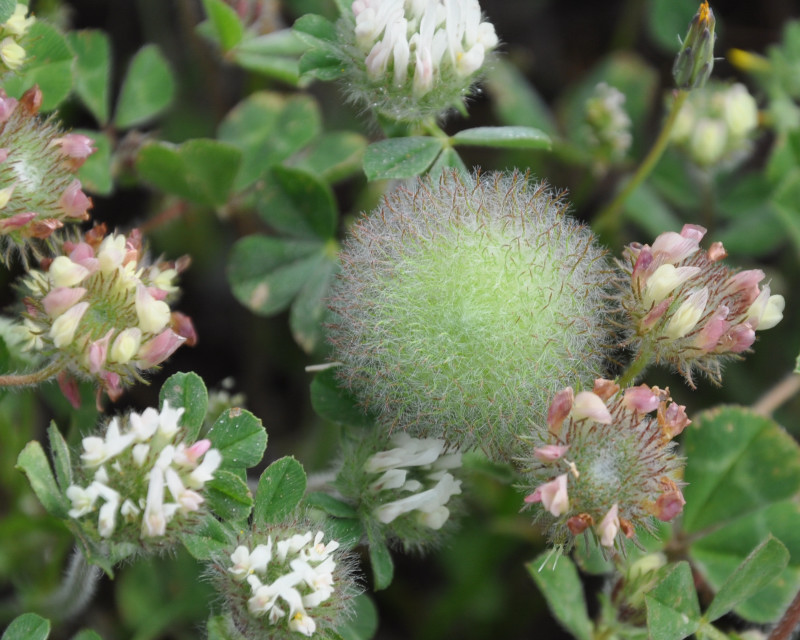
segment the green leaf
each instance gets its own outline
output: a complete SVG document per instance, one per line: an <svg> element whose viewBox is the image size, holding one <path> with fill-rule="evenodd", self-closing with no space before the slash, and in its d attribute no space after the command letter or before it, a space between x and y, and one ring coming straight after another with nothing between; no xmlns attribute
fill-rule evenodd
<svg viewBox="0 0 800 640"><path fill-rule="evenodd" d="M623 205L626 218L634 222L651 237L655 237L665 230L680 229L682 225L680 220L649 184L645 182L637 187L630 195Z"/></svg>
<svg viewBox="0 0 800 640"><path fill-rule="evenodd" d="M133 127L144 123L154 118L171 104L175 91L175 84L168 63L155 44L149 44L141 48L131 61L122 85L115 115L115 125L121 129Z"/></svg>
<svg viewBox="0 0 800 640"><path fill-rule="evenodd" d="M0 23L5 22L13 15L16 5L16 0L0 0Z"/></svg>
<svg viewBox="0 0 800 640"><path fill-rule="evenodd" d="M355 396L340 386L336 379L336 373L333 367L317 373L311 384L311 405L319 416L334 423L351 426L366 428L374 427L374 420L360 408L359 403Z"/></svg>
<svg viewBox="0 0 800 640"><path fill-rule="evenodd" d="M25 613L14 619L9 625L2 636L2 640L44 640L48 637L50 630L50 621L34 613Z"/></svg>
<svg viewBox="0 0 800 640"><path fill-rule="evenodd" d="M237 52L241 52L255 55L272 56L298 56L308 50L308 47L291 28L276 31L266 34L247 38L240 43L237 48Z"/></svg>
<svg viewBox="0 0 800 640"><path fill-rule="evenodd" d="M306 501L309 506L320 509L333 516L341 518L353 518L357 517L357 512L355 508L349 504L321 491L310 492L306 497Z"/></svg>
<svg viewBox="0 0 800 640"><path fill-rule="evenodd" d="M209 139L192 139L178 146L165 143L155 143L145 146L140 152L136 162L136 167L143 179L166 192L171 193L198 204L210 206L220 206L226 203L234 183L242 156L241 152L234 146Z"/></svg>
<svg viewBox="0 0 800 640"><path fill-rule="evenodd" d="M334 249L332 249L333 257L325 255L312 275L300 290L291 308L289 323L292 334L296 342L307 353L313 353L322 347L325 343L325 332L323 328L323 323L328 315L327 302L335 276L339 271L339 263ZM331 241L331 246L336 246L335 241Z"/></svg>
<svg viewBox="0 0 800 640"><path fill-rule="evenodd" d="M659 573L659 584L645 595L649 636L652 640L680 640L694 633L700 627L700 610L691 570L688 562L682 561L676 564L666 565Z"/></svg>
<svg viewBox="0 0 800 640"><path fill-rule="evenodd" d="M48 431L48 436L51 453L54 461L55 474L58 485L63 493L72 483L72 478L71 455L67 444L54 421L51 421Z"/></svg>
<svg viewBox="0 0 800 640"><path fill-rule="evenodd" d="M219 468L214 474L213 479L205 484L204 491L209 508L218 516L224 520L240 522L248 518L253 506L253 498L245 481L235 473Z"/></svg>
<svg viewBox="0 0 800 640"><path fill-rule="evenodd" d="M792 437L786 433L772 420L741 408L726 407L713 411L701 413L685 432L684 439L687 461L685 479L688 485L684 491L686 502L682 520L683 529L689 534L710 527L718 527L778 501L792 497L800 488L800 449Z"/></svg>
<svg viewBox="0 0 800 640"><path fill-rule="evenodd" d="M566 630L579 640L591 640L593 636L593 625L588 616L583 587L577 570L570 557L562 556L552 561L552 551L546 551L525 566L546 600L552 614Z"/></svg>
<svg viewBox="0 0 800 640"><path fill-rule="evenodd" d="M698 4L697 0L648 0L644 15L648 18L646 22L650 36L662 49L669 53L677 53L680 47L680 39L685 37L690 22L697 11Z"/></svg>
<svg viewBox="0 0 800 640"><path fill-rule="evenodd" d="M432 164L443 148L443 141L432 137L411 136L413 137L393 138L371 144L366 150L363 163L363 167L368 180L389 179L402 179L411 178L422 174Z"/></svg>
<svg viewBox="0 0 800 640"><path fill-rule="evenodd" d="M320 178L331 184L335 183L360 171L364 153L367 146L367 139L359 133L347 131L325 133L293 163L294 166Z"/></svg>
<svg viewBox="0 0 800 640"><path fill-rule="evenodd" d="M234 296L244 305L256 313L270 315L285 309L298 292L320 267L323 261L323 247L318 241L296 240L286 240L253 234L239 240L232 249L228 269L228 277Z"/></svg>
<svg viewBox="0 0 800 640"><path fill-rule="evenodd" d="M272 463L262 474L259 480L255 501L254 522L259 525L266 525L278 523L289 517L295 510L302 499L306 488L306 474L301 464L292 457L284 457Z"/></svg>
<svg viewBox="0 0 800 640"><path fill-rule="evenodd" d="M37 441L30 441L19 454L16 467L25 473L35 493L44 507L50 514L60 518L67 518L69 508L68 501L58 488L49 463L43 449Z"/></svg>
<svg viewBox="0 0 800 640"><path fill-rule="evenodd" d="M196 373L190 372L188 373L176 373L166 380L161 388L159 396L159 403L161 408L168 401L171 408L185 408L179 424L186 430L186 440L191 443L196 440L203 424L208 407L208 393L202 379Z"/></svg>
<svg viewBox="0 0 800 640"><path fill-rule="evenodd" d="M330 43L336 45L339 40L336 27L334 24L322 16L314 14L308 14L297 19L293 25L293 30L299 38L312 45L318 45L321 43Z"/></svg>
<svg viewBox="0 0 800 640"><path fill-rule="evenodd" d="M301 77L316 78L323 81L335 81L344 76L346 71L346 67L342 62L339 56L332 52L321 49L313 49L304 54L300 60L298 68Z"/></svg>
<svg viewBox="0 0 800 640"><path fill-rule="evenodd" d="M334 236L338 219L338 214L334 196L327 184L304 170L279 166L274 166L264 175L258 192L257 209L262 218L275 229L285 234L303 238L329 239Z"/></svg>
<svg viewBox="0 0 800 640"><path fill-rule="evenodd" d="M229 544L229 539L226 530L220 522L215 517L208 515L204 520L203 525L197 529L193 529L191 533L182 534L181 541L191 555L196 559L202 561L206 561L222 553Z"/></svg>
<svg viewBox="0 0 800 640"><path fill-rule="evenodd" d="M778 576L787 567L789 560L789 553L785 546L775 538L770 536L750 554L722 586L703 617L710 621L714 621L730 611L740 603L755 594Z"/></svg>
<svg viewBox="0 0 800 640"><path fill-rule="evenodd" d="M75 634L70 640L102 640L102 637L96 632L92 630L84 629Z"/></svg>
<svg viewBox="0 0 800 640"><path fill-rule="evenodd" d="M302 86L301 80L300 65L298 59L278 56L251 53L241 51L237 48L231 54L234 62L243 68L276 79L293 86Z"/></svg>
<svg viewBox="0 0 800 640"><path fill-rule="evenodd" d="M238 408L232 408L222 413L208 432L207 437L220 452L222 456L221 467L226 468L246 468L254 466L262 460L267 445L267 434L260 420L248 411Z"/></svg>
<svg viewBox="0 0 800 640"><path fill-rule="evenodd" d="M317 103L309 96L294 96L287 98L276 93L258 92L250 96L231 110L220 125L218 132L218 139L237 147L242 153L241 167L235 183L235 190L239 191L255 182L269 167L281 163L317 137L321 131L321 118Z"/></svg>
<svg viewBox="0 0 800 640"><path fill-rule="evenodd" d="M207 634L208 640L244 640L244 636L236 630L234 623L230 620L229 616L221 615L209 617L207 624Z"/></svg>
<svg viewBox="0 0 800 640"><path fill-rule="evenodd" d="M85 190L95 194L108 195L112 192L113 187L111 151L112 143L105 133L94 130L77 129L72 132L88 136L92 139L97 150L89 156L79 170L77 176L81 181L82 185Z"/></svg>
<svg viewBox="0 0 800 640"><path fill-rule="evenodd" d="M448 147L442 151L428 170L428 175L434 180L438 179L442 171L455 169L463 175L468 175L469 171L460 156L455 149Z"/></svg>
<svg viewBox="0 0 800 640"><path fill-rule="evenodd" d="M372 568L373 578L373 587L375 591L383 590L389 586L393 580L394 566L391 554L386 544L376 531L370 529L368 532L368 541L369 555Z"/></svg>
<svg viewBox="0 0 800 640"><path fill-rule="evenodd" d="M299 58L309 47L290 29L284 29L271 33L243 39L231 53L232 59L240 66L249 70L276 78L284 82L294 85L299 84Z"/></svg>
<svg viewBox="0 0 800 640"><path fill-rule="evenodd" d="M111 67L111 50L108 36L101 30L82 30L68 33L67 38L69 44L76 55L75 68L75 92L101 126L107 124L109 116L109 91Z"/></svg>
<svg viewBox="0 0 800 640"><path fill-rule="evenodd" d="M351 549L360 544L364 536L364 529L362 521L357 518L340 518L334 517L328 519L326 523L326 527L332 538L336 539L345 549Z"/></svg>
<svg viewBox="0 0 800 640"><path fill-rule="evenodd" d="M377 631L378 625L378 614L376 608L370 597L365 594L360 594L352 600L353 617L348 622L337 629L340 636L345 640L371 640Z"/></svg>
<svg viewBox="0 0 800 640"><path fill-rule="evenodd" d="M235 10L230 6L219 0L203 0L203 5L214 31L215 39L219 44L223 51L228 51L237 45L242 40L244 33L244 29Z"/></svg>
<svg viewBox="0 0 800 640"><path fill-rule="evenodd" d="M497 114L498 118L503 124L515 126L527 126L539 129L552 136L557 135L557 126L547 104L530 83L523 73L507 60L499 58L493 62L491 73L487 74L483 82L487 91L492 97L492 105Z"/></svg>
<svg viewBox="0 0 800 640"><path fill-rule="evenodd" d="M43 93L41 109L44 112L52 111L65 99L72 89L73 83L73 66L74 56L64 36L54 26L38 20L31 27L26 38L30 44L26 47L26 61L18 74L3 80L3 87L10 96L18 97L26 90L37 84Z"/></svg>
<svg viewBox="0 0 800 640"><path fill-rule="evenodd" d="M551 141L549 136L541 130L530 127L518 126L505 126L503 127L479 127L460 131L451 138L454 145L463 145L482 146L500 148L545 149L551 149Z"/></svg>

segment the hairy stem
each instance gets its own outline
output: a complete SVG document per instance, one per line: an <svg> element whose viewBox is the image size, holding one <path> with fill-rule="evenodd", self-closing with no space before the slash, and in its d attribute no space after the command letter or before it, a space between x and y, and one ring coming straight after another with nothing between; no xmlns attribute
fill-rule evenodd
<svg viewBox="0 0 800 640"><path fill-rule="evenodd" d="M639 353L635 359L619 377L617 381L621 388L625 388L635 381L636 377L641 374L650 362L651 358L651 353L649 348L645 347Z"/></svg>
<svg viewBox="0 0 800 640"><path fill-rule="evenodd" d="M79 615L86 608L94 594L101 572L99 568L89 564L81 551L75 548L71 557L63 580L58 589L44 600L41 605L50 617L63 621L69 620Z"/></svg>
<svg viewBox="0 0 800 640"><path fill-rule="evenodd" d="M652 171L666 148L669 141L671 132L678 115L688 95L688 90L678 90L670 112L654 144L642 162L634 175L624 188L597 216L593 225L596 233L601 236L612 236L619 230L622 206L635 189L645 180Z"/></svg>
<svg viewBox="0 0 800 640"><path fill-rule="evenodd" d="M10 374L0 375L0 387L25 386L38 384L47 381L59 373L64 369L64 363L57 359L38 371L26 374Z"/></svg>

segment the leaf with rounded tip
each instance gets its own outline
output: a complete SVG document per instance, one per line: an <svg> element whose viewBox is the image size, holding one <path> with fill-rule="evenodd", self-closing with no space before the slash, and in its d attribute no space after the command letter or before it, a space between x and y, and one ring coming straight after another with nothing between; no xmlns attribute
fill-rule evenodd
<svg viewBox="0 0 800 640"><path fill-rule="evenodd" d="M108 35L100 30L81 30L68 33L66 38L76 55L75 66L75 92L99 123L104 126L107 122L109 115L109 93L111 66L111 49Z"/></svg>
<svg viewBox="0 0 800 640"><path fill-rule="evenodd" d="M392 138L373 143L366 150L363 162L363 168L368 180L389 179L403 179L415 177L424 173L432 164L444 147L443 141L437 138L422 136L413 136L401 138Z"/></svg>
<svg viewBox="0 0 800 640"><path fill-rule="evenodd" d="M34 613L25 613L12 620L3 634L1 640L44 640L49 636L50 628L50 621Z"/></svg>
<svg viewBox="0 0 800 640"><path fill-rule="evenodd" d="M192 443L196 440L204 421L208 406L208 393L202 378L193 372L185 373L180 372L169 377L162 386L159 395L159 404L162 409L165 402L169 402L169 406L174 409L183 407L184 411L180 420L180 424L186 431L186 441Z"/></svg>
<svg viewBox="0 0 800 640"><path fill-rule="evenodd" d="M480 127L463 130L454 135L451 139L454 145L463 145L482 146L498 148L551 149L551 138L542 131L533 127L513 126L504 127Z"/></svg>
<svg viewBox="0 0 800 640"><path fill-rule="evenodd" d="M357 512L353 506L321 491L310 492L306 497L306 503L310 506L320 509L333 516L340 518L353 518L357 517Z"/></svg>
<svg viewBox="0 0 800 640"><path fill-rule="evenodd" d="M100 131L92 130L76 129L72 132L84 135L92 139L97 150L88 157L85 162L79 169L76 175L80 180L85 191L95 194L104 195L109 195L113 190L114 185L111 170L111 153L112 143L106 134Z"/></svg>
<svg viewBox="0 0 800 640"><path fill-rule="evenodd" d="M188 552L197 560L206 561L221 553L229 544L229 537L225 527L213 515L207 514L201 526L193 529L191 533L182 533L181 540Z"/></svg>
<svg viewBox="0 0 800 640"><path fill-rule="evenodd" d="M321 15L313 14L306 14L299 18L295 21L292 28L297 37L312 45L318 45L322 43L330 43L336 45L339 40L337 32L336 25L331 22Z"/></svg>
<svg viewBox="0 0 800 640"><path fill-rule="evenodd" d="M364 153L367 146L367 140L363 135L348 131L332 131L324 134L296 159L292 159L293 166L306 171L332 184L351 176L360 171Z"/></svg>
<svg viewBox="0 0 800 640"><path fill-rule="evenodd" d="M525 564L528 571L546 600L552 614L568 632L580 640L591 640L593 636L593 624L589 618L582 584L577 570L570 557L560 556L555 561L551 561L552 551L545 551L532 561Z"/></svg>
<svg viewBox="0 0 800 640"><path fill-rule="evenodd" d="M343 625L336 629L343 640L371 640L377 631L378 625L378 614L375 605L370 597L365 594L360 594L352 600L353 616Z"/></svg>
<svg viewBox="0 0 800 640"><path fill-rule="evenodd" d="M214 39L225 53L240 43L244 35L244 28L235 9L220 0L202 0L204 8L209 20L211 26Z"/></svg>
<svg viewBox="0 0 800 640"><path fill-rule="evenodd" d="M302 499L306 489L306 474L301 464L292 457L284 457L272 463L262 474L259 481L255 499L254 522L260 525L266 525L278 523L287 518L293 513Z"/></svg>
<svg viewBox="0 0 800 640"><path fill-rule="evenodd" d="M221 467L227 469L244 469L257 465L262 459L267 445L267 434L260 420L248 411L235 407L223 412L209 430L207 437L212 442L212 446L220 451L222 458Z"/></svg>
<svg viewBox="0 0 800 640"><path fill-rule="evenodd" d="M16 467L25 473L36 495L44 507L51 515L61 518L68 518L69 504L67 498L62 494L57 485L49 462L41 445L36 441L30 441L18 455Z"/></svg>
<svg viewBox="0 0 800 640"><path fill-rule="evenodd" d="M390 551L385 542L376 531L371 529L367 531L369 555L372 568L374 586L375 592L389 587L393 579L394 569L394 564Z"/></svg>
<svg viewBox="0 0 800 640"><path fill-rule="evenodd" d="M150 44L140 48L129 64L119 95L114 121L117 128L124 129L142 124L154 118L171 104L175 91L175 83L167 61L156 45Z"/></svg>
<svg viewBox="0 0 800 640"><path fill-rule="evenodd" d="M204 493L209 509L215 514L225 521L233 521L240 522L246 520L249 516L253 506L253 498L245 481L234 473L223 469L219 469L214 472L214 478L205 484Z"/></svg>
<svg viewBox="0 0 800 640"><path fill-rule="evenodd" d="M370 428L374 426L374 419L361 409L357 399L337 382L334 368L330 368L316 374L311 384L311 405L319 416L334 423L355 427Z"/></svg>
<svg viewBox="0 0 800 640"><path fill-rule="evenodd" d="M694 633L700 626L700 608L690 566L686 561L664 566L658 573L658 584L645 595L649 636L653 640L680 640Z"/></svg>

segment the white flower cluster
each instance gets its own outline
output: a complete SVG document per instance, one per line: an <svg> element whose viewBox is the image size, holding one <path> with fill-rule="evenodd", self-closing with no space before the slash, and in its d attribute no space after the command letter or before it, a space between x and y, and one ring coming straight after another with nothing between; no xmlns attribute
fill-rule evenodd
<svg viewBox="0 0 800 640"><path fill-rule="evenodd" d="M461 493L461 483L448 470L461 467L461 452L447 453L444 440L431 438L423 439L415 438L405 433L397 433L390 441L396 448L374 454L365 462L365 472L373 474L382 473L369 487L371 491L378 493L391 491L395 494L406 493L410 494L398 499L384 503L375 509L374 514L379 521L387 524L404 514L416 511L418 520L421 524L436 530L440 529L448 519L450 512L446 505L452 496Z"/></svg>
<svg viewBox="0 0 800 640"><path fill-rule="evenodd" d="M367 73L372 80L380 79L391 69L395 86L404 86L411 72L413 79L413 93L419 97L429 92L440 78L442 68L447 64L461 79L470 76L482 66L486 54L497 46L498 40L492 24L481 20L481 11L477 0L355 0L352 5L355 22L356 45L366 54Z"/></svg>
<svg viewBox="0 0 800 640"><path fill-rule="evenodd" d="M631 120L625 109L626 96L621 91L605 83L597 83L592 96L587 100L585 108L585 119L589 127L588 138L593 147L606 151L610 159L616 160L623 157L632 144L632 136L630 131L632 124Z"/></svg>
<svg viewBox="0 0 800 640"><path fill-rule="evenodd" d="M178 514L186 514L198 510L205 499L198 492L212 479L222 460L219 450L210 448L211 442L205 438L189 446L182 442L175 443L181 433L179 422L184 408L172 409L166 400L161 411L149 407L142 414L132 413L128 416L127 429L123 432L118 418L113 418L109 423L104 437L92 436L83 439L82 466L95 471L92 482L86 487L72 484L65 493L73 504L68 516L77 519L95 511L99 499L103 502L99 509L98 532L101 537L108 538L115 532L118 514L128 523L136 522L141 518L141 538L164 536L168 523ZM132 495L122 495L120 487L140 488ZM165 488L175 502L165 502Z"/></svg>
<svg viewBox="0 0 800 640"><path fill-rule="evenodd" d="M323 532L317 532L312 541L312 532L302 533L274 542L270 535L266 544L259 544L252 551L246 546L240 544L230 556L233 566L227 570L238 580L246 580L251 588L252 596L248 601L248 609L253 616L260 617L269 614L269 622L275 626L288 615L288 629L310 637L316 630L316 622L307 612L330 598L334 591L334 570L337 566L332 554L340 545L333 540L323 545ZM277 605L280 598L289 611ZM269 576L270 582L263 583Z"/></svg>

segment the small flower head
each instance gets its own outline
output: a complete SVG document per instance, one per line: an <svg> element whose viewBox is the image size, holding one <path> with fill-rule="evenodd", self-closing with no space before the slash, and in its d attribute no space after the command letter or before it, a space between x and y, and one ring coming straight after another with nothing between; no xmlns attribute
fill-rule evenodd
<svg viewBox="0 0 800 640"><path fill-rule="evenodd" d="M604 83L599 83L595 88L593 94L587 101L584 108L584 118L587 128L587 139L596 161L602 164L608 164L622 160L632 144L631 120L625 109L625 95L617 89Z"/></svg>
<svg viewBox="0 0 800 640"><path fill-rule="evenodd" d="M550 535L553 543L570 545L578 534L592 532L603 547L613 547L621 537L634 537L636 527L650 528L653 517L667 522L681 513L684 502L679 486L683 462L675 456L672 439L690 422L682 408L670 400L668 390L640 386L618 391L602 402L610 419L598 419L599 410L590 415L572 412L564 421L559 434L535 435L530 438L531 452L525 457L527 486L534 490L525 497L525 504L541 504L536 517L550 524ZM541 451L551 449L565 452L558 457L543 458Z"/></svg>
<svg viewBox="0 0 800 640"><path fill-rule="evenodd" d="M735 272L723 264L724 249L720 243L713 243L707 252L698 246L706 230L694 225L685 225L681 233L664 232L654 241L653 246L634 244L627 247L619 264L623 275L614 283L624 323L628 328L627 344L637 353L647 349L657 361L670 363L681 372L689 384L693 385L693 371L700 370L716 382L720 382L720 362L750 348L755 339L755 331L772 328L781 320L784 304L783 296L772 294L769 285L758 286L765 274L759 270Z"/></svg>
<svg viewBox="0 0 800 640"><path fill-rule="evenodd" d="M589 384L601 372L603 361L600 346L607 340L603 288L607 274L603 254L591 233L568 217L557 193L518 174L487 174L468 179L452 172L435 183L421 179L412 190L400 189L389 195L381 207L355 225L342 253L342 274L330 301L334 321L329 330L339 377L378 418L382 426L404 430L415 436L440 438L462 449L477 445L500 457L509 457L531 421L531 412L542 412L550 395L574 379ZM540 424L546 416L537 414Z"/></svg>
<svg viewBox="0 0 800 640"><path fill-rule="evenodd" d="M83 161L95 149L88 138L74 134L64 135L52 118L44 120L36 116L42 95L37 87L33 87L19 101L8 97L0 88L0 198L0 256L7 263L11 248L19 249L23 258L27 257L29 249L37 249L37 241L48 238L53 232L64 225L87 220L92 203L82 190L81 183L73 175ZM3 45L0 41L0 57L3 57Z"/></svg>
<svg viewBox="0 0 800 640"><path fill-rule="evenodd" d="M107 540L117 543L131 543L148 550L165 549L177 543L179 535L189 530L199 522L204 509L203 489L221 463L221 456L206 439L193 444L184 442L184 431L177 424L185 409L172 409L166 401L160 412L150 407L140 414L134 412L108 421L102 434L85 437L82 442L81 465L73 473L74 482L66 491L66 497L71 501L70 518L74 519L86 538L96 543ZM203 468L203 482L197 482L196 475ZM198 455L186 456L185 451L197 451Z"/></svg>
<svg viewBox="0 0 800 640"><path fill-rule="evenodd" d="M403 0L355 0L350 13L341 18L339 28L342 38L342 59L349 72L347 79L348 89L355 100L397 120L414 121L437 116L463 101L488 56L499 44L492 24L482 20L480 7L477 0L431 0L423 2L407 2Z"/></svg>
<svg viewBox="0 0 800 640"><path fill-rule="evenodd" d="M152 369L172 354L186 339L171 328L171 312L168 303L175 290L170 277L168 284L161 276L166 265L147 265L142 258L141 239L137 232L105 235L104 228L96 227L80 242L64 242L56 258L43 262L47 270L30 272L24 282L28 296L25 300L27 311L26 324L32 337L31 347L46 356L63 362L65 371L79 377L91 379L113 398L126 386L141 378L141 372ZM160 286L169 286L169 292Z"/></svg>
<svg viewBox="0 0 800 640"><path fill-rule="evenodd" d="M358 591L351 573L349 557L339 543L307 522L274 525L268 529L256 528L246 536L242 535L212 565L212 577L218 591L225 598L229 623L246 638L262 638L289 639L303 636L325 639L350 616L350 600Z"/></svg>
<svg viewBox="0 0 800 640"><path fill-rule="evenodd" d="M689 26L689 30L675 59L672 72L677 88L682 89L694 89L702 87L709 78L714 64L715 20L713 12L709 7L708 2L704 0Z"/></svg>
<svg viewBox="0 0 800 640"><path fill-rule="evenodd" d="M28 16L28 6L17 2L10 18L0 24L0 61L5 68L0 71L16 71L25 63L27 54L23 45L27 46L26 37L29 28L35 21L34 16Z"/></svg>

